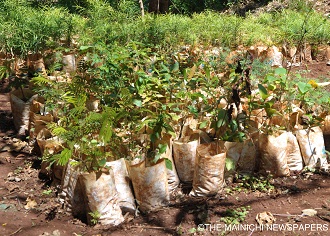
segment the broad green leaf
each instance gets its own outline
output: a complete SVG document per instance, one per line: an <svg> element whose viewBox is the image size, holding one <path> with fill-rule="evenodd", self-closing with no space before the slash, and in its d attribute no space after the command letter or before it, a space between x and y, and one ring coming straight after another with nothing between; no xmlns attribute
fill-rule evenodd
<svg viewBox="0 0 330 236"><path fill-rule="evenodd" d="M206 127L207 127L208 121L205 121L201 122L201 124L199 126L200 129L202 129Z"/></svg>
<svg viewBox="0 0 330 236"><path fill-rule="evenodd" d="M273 83L277 81L278 81L278 79L272 75L270 74L266 76L266 80L265 81L269 83Z"/></svg>
<svg viewBox="0 0 330 236"><path fill-rule="evenodd" d="M267 88L268 90L273 91L277 88L276 87L274 84L269 84Z"/></svg>
<svg viewBox="0 0 330 236"><path fill-rule="evenodd" d="M302 82L298 82L297 84L299 92L303 94L306 94L311 88L312 90L312 88L311 84Z"/></svg>
<svg viewBox="0 0 330 236"><path fill-rule="evenodd" d="M268 93L266 89L262 84L258 84L258 86L259 92L263 100L265 100L269 97Z"/></svg>
<svg viewBox="0 0 330 236"><path fill-rule="evenodd" d="M216 127L219 128L225 125L227 120L227 114L226 110L222 109L220 109L218 113L217 120L217 122Z"/></svg>
<svg viewBox="0 0 330 236"><path fill-rule="evenodd" d="M82 51L87 50L93 47L94 46L82 46L78 49Z"/></svg>
<svg viewBox="0 0 330 236"><path fill-rule="evenodd" d="M81 140L81 141L86 142L88 141L86 137L82 137Z"/></svg>
<svg viewBox="0 0 330 236"><path fill-rule="evenodd" d="M134 99L133 102L133 104L137 106L137 107L141 107L142 105L142 101L138 99Z"/></svg>
<svg viewBox="0 0 330 236"><path fill-rule="evenodd" d="M272 108L265 108L265 110L267 114L268 117L270 117L274 116L277 112L278 111Z"/></svg>
<svg viewBox="0 0 330 236"><path fill-rule="evenodd" d="M106 158L102 158L104 159L99 160L98 164L100 168L101 167L104 167L105 166L107 161Z"/></svg>
<svg viewBox="0 0 330 236"><path fill-rule="evenodd" d="M171 64L171 69L170 67L171 72L175 72L179 71L179 63L176 61L172 66Z"/></svg>
<svg viewBox="0 0 330 236"><path fill-rule="evenodd" d="M232 159L228 158L225 159L225 164L226 168L228 171L236 169L235 168L235 163Z"/></svg>
<svg viewBox="0 0 330 236"><path fill-rule="evenodd" d="M159 144L158 146L159 150L159 153L162 154L166 152L167 148L168 145L166 144Z"/></svg>
<svg viewBox="0 0 330 236"><path fill-rule="evenodd" d="M154 158L153 162L156 163L157 163L160 158L161 158L161 154L159 153L157 153L154 157Z"/></svg>
<svg viewBox="0 0 330 236"><path fill-rule="evenodd" d="M282 67L283 68L276 68L274 72L274 74L283 77L281 76L286 76L287 74L287 70L286 69Z"/></svg>
<svg viewBox="0 0 330 236"><path fill-rule="evenodd" d="M98 141L94 139L89 142L92 144L98 144Z"/></svg>
<svg viewBox="0 0 330 236"><path fill-rule="evenodd" d="M153 133L150 135L150 139L152 143L155 143L158 138L159 140L159 133Z"/></svg>
<svg viewBox="0 0 330 236"><path fill-rule="evenodd" d="M172 170L173 170L173 168L172 161L167 158L165 158L165 164L167 169Z"/></svg>
<svg viewBox="0 0 330 236"><path fill-rule="evenodd" d="M274 101L272 100L270 101L268 101L266 102L264 107L267 108L272 108L274 104Z"/></svg>

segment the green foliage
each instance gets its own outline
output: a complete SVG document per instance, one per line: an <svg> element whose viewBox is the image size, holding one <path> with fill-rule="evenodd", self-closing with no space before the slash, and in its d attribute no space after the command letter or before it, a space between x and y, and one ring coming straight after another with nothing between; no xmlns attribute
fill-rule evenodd
<svg viewBox="0 0 330 236"><path fill-rule="evenodd" d="M246 175L241 177L237 180L238 184L234 187L226 190L229 192L254 191L265 192L267 193L273 191L275 188L273 184L271 183L272 177L273 176L262 177L264 176L250 176Z"/></svg>
<svg viewBox="0 0 330 236"><path fill-rule="evenodd" d="M19 56L25 56L29 52L39 52L50 48L50 46L55 47L59 45L64 34L67 38L71 38L75 31L79 29L80 24L77 17L70 15L66 9L60 8L56 8L49 6L44 6L41 8L35 8L29 5L29 1L4 0L0 9L0 13L2 16L2 25L0 29L3 34L1 34L0 41L4 51L13 53Z"/></svg>
<svg viewBox="0 0 330 236"><path fill-rule="evenodd" d="M241 207L234 209L227 209L224 213L220 220L221 221L225 223L226 225L237 224L241 224L245 219L250 210L250 206L246 206L248 207Z"/></svg>
<svg viewBox="0 0 330 236"><path fill-rule="evenodd" d="M93 211L95 212L89 212L88 214L92 217L91 222L92 224L96 225L98 223L101 216L101 214L97 211Z"/></svg>

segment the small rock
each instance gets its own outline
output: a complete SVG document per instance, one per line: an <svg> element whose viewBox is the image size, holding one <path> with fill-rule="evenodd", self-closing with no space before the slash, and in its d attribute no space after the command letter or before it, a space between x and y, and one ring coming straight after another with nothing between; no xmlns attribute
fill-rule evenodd
<svg viewBox="0 0 330 236"><path fill-rule="evenodd" d="M14 176L14 173L13 172L9 172L7 175L7 178Z"/></svg>
<svg viewBox="0 0 330 236"><path fill-rule="evenodd" d="M317 214L317 211L313 209L306 209L302 210L303 215L306 216L313 216Z"/></svg>
<svg viewBox="0 0 330 236"><path fill-rule="evenodd" d="M54 230L52 235L55 236L60 236L61 235L59 230Z"/></svg>
<svg viewBox="0 0 330 236"><path fill-rule="evenodd" d="M12 177L8 177L7 180L11 182L14 182L15 181L15 177L11 176Z"/></svg>
<svg viewBox="0 0 330 236"><path fill-rule="evenodd" d="M13 179L17 182L23 181L22 180L22 179L18 177L16 177Z"/></svg>

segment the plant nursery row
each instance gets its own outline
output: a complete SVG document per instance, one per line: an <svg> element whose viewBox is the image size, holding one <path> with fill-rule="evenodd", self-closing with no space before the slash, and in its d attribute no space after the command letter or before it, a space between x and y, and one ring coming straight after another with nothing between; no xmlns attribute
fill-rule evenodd
<svg viewBox="0 0 330 236"><path fill-rule="evenodd" d="M17 89L12 91L10 95L15 127L21 136L27 135L30 144L42 159L41 173L52 178L55 185L60 185L60 199L73 215L84 219L90 224L96 223L117 225L123 222L123 215L129 212L133 214L138 210L148 212L168 205L171 193L177 189L180 183L190 184L193 190L188 194L192 197L216 196L235 175L251 175L259 173L276 177L289 176L292 171L298 172L305 168L327 168L328 164L323 135L329 133L328 114L330 100L323 86L317 81L304 78L299 74L290 73L291 67L309 60L326 60L330 49L326 47L319 48L317 56L307 44L286 48L261 46L241 47L235 51L227 51L222 48L209 48L186 46L170 54L160 54L138 43L131 43L124 46L111 47L101 44L81 47L77 50L65 53L49 52L45 55L31 55L27 61L14 60L14 74L10 71L8 79Z"/></svg>

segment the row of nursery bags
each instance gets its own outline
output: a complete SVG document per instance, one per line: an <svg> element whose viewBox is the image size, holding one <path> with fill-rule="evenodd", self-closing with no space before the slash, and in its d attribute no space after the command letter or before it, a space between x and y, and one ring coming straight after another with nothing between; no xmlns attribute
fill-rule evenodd
<svg viewBox="0 0 330 236"><path fill-rule="evenodd" d="M294 133L283 131L276 135L259 134L244 142L209 141L200 137L203 132L195 131L191 136L178 140L167 140L170 144L166 153L156 164L152 164L145 160L140 160L134 163L121 159L106 163L110 168L106 172L94 173L81 173L73 161L67 165L63 175L62 184L63 191L61 195L67 200L69 208L75 216L86 216L89 222L92 218L90 212L96 211L100 214L99 222L103 224L120 224L123 220L122 215L128 212L135 213L137 203L141 211L145 212L161 208L168 205L171 192L182 182L192 184L191 196L200 197L214 195L220 192L225 184L225 179L236 173L247 174L252 174L257 171L275 176L288 176L290 171L301 171L305 165L311 167L326 167L327 163L322 130L318 127L314 127L307 130L300 130ZM166 167L165 159L172 160L172 170ZM226 162L231 164L226 166Z"/></svg>

